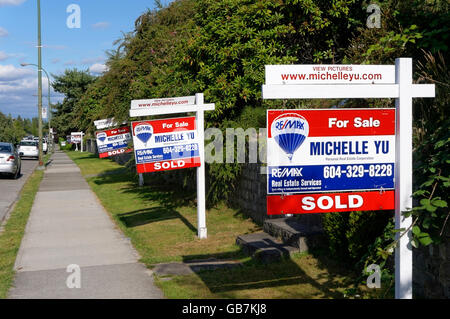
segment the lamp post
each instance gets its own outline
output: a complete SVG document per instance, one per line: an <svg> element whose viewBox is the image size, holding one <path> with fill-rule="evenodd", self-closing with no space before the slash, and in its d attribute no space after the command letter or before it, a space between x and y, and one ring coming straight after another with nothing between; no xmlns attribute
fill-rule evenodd
<svg viewBox="0 0 450 319"><path fill-rule="evenodd" d="M46 74L48 82L48 114L47 112L48 119L48 123L50 142L52 146L52 151L53 149L53 137L51 133L51 110L50 91L50 87L51 83L49 75L45 69L41 67L41 70ZM40 67L36 64L28 63L21 63L22 68L23 67L30 66L35 66L39 68Z"/></svg>
<svg viewBox="0 0 450 319"><path fill-rule="evenodd" d="M42 138L43 138L42 133L42 58L41 51L42 47L41 42L41 19L40 0L37 0L37 4L38 26L38 42L37 46L38 50L38 118L39 140L39 166L42 167L43 165Z"/></svg>

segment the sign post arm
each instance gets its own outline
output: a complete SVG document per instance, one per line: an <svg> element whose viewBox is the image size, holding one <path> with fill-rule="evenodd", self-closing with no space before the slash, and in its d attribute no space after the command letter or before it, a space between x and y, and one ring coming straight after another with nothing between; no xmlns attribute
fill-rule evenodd
<svg viewBox="0 0 450 319"><path fill-rule="evenodd" d="M196 113L196 122L198 135L199 147L200 166L197 169L197 218L198 236L201 240L207 238L206 215L206 207L205 202L206 198L205 181L205 166L204 143L204 109L199 109ZM204 105L204 97L203 93L196 93L196 105Z"/></svg>
<svg viewBox="0 0 450 319"><path fill-rule="evenodd" d="M398 58L395 63L396 71L396 82L399 86L399 98L396 99L396 124L397 128L396 141L395 187L395 225L396 229L408 229L412 223L412 216L408 217L402 216L402 212L412 209L412 122L412 58ZM412 299L412 248L410 242L411 230L400 238L400 232L396 235L399 240L395 252L395 295L396 299Z"/></svg>

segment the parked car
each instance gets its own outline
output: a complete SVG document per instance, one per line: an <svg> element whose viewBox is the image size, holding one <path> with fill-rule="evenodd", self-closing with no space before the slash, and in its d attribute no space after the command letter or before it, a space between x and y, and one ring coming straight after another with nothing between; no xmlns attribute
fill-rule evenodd
<svg viewBox="0 0 450 319"><path fill-rule="evenodd" d="M43 141L42 145L44 154L46 154L48 150L48 144L46 139L43 139Z"/></svg>
<svg viewBox="0 0 450 319"><path fill-rule="evenodd" d="M21 173L21 159L17 150L13 144L0 142L0 173L6 174L15 179L19 177Z"/></svg>
<svg viewBox="0 0 450 319"><path fill-rule="evenodd" d="M38 142L35 141L23 140L19 143L18 150L20 157L32 157L38 159L39 157L39 149Z"/></svg>

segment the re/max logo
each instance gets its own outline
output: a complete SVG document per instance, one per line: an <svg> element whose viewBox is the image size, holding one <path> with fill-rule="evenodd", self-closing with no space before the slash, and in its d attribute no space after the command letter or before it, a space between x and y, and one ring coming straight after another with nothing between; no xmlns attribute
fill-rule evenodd
<svg viewBox="0 0 450 319"><path fill-rule="evenodd" d="M275 126L277 130L288 129L295 128L300 129L304 129L304 122L297 120L287 120L285 121L281 121L277 122Z"/></svg>
<svg viewBox="0 0 450 319"><path fill-rule="evenodd" d="M272 177L280 178L287 177L303 177L302 172L303 168L282 168L284 169L279 168L275 168L271 170L271 173Z"/></svg>

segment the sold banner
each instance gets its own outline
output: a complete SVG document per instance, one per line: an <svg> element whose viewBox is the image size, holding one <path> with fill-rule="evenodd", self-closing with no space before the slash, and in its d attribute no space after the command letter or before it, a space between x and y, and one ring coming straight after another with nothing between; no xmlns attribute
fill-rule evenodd
<svg viewBox="0 0 450 319"><path fill-rule="evenodd" d="M297 213L336 211L345 210L370 210L375 207L393 207L393 200L379 205L378 199L383 201L387 198L366 193L359 193L361 200L352 197L352 201L340 192L377 190L383 192L394 189L395 139L395 109L323 109L321 110L268 110L267 119L268 123L267 158L267 191L268 195L294 196L288 201L281 201L268 196L268 214L276 213L279 207L273 204L285 203L282 210L297 210ZM292 194L330 193L335 192L324 197L309 195L304 203L306 197ZM374 207L364 207L370 202Z"/></svg>
<svg viewBox="0 0 450 319"><path fill-rule="evenodd" d="M133 122L132 127L137 173L144 173L177 169L200 166L199 144L197 135L196 122L196 117L184 117L182 118L173 118L156 120Z"/></svg>
<svg viewBox="0 0 450 319"><path fill-rule="evenodd" d="M127 126L119 127L119 128L96 132L96 136L97 146L100 158L104 158L125 153L133 151L128 146L131 139L130 128Z"/></svg>
<svg viewBox="0 0 450 319"><path fill-rule="evenodd" d="M303 194L285 195L287 196L267 196L267 209L268 215L292 214L313 213L327 213L334 212L357 211L390 210L394 210L394 190L387 191L356 192L340 193Z"/></svg>

